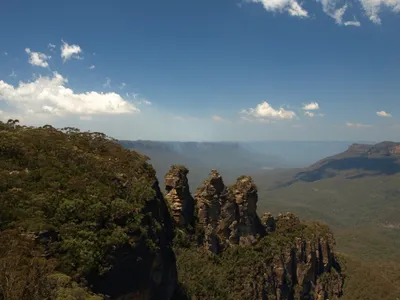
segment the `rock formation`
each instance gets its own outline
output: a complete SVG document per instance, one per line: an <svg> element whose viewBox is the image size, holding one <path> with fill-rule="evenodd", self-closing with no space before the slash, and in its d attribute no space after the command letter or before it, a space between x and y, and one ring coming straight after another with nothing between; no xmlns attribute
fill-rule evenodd
<svg viewBox="0 0 400 300"><path fill-rule="evenodd" d="M234 221L237 219L237 207L229 190L225 185L220 174L216 170L212 169L210 174L210 178L205 181L196 191L194 196L197 207L199 225L204 229L204 244L205 248L217 254L221 248L225 247L229 243L237 243L237 240Z"/></svg>
<svg viewBox="0 0 400 300"><path fill-rule="evenodd" d="M269 213L264 213L264 214L261 219L262 224L264 227L266 233L274 232L276 228L276 223L275 219L272 214L268 212Z"/></svg>
<svg viewBox="0 0 400 300"><path fill-rule="evenodd" d="M265 234L264 228L262 227L261 222L257 214L257 205L258 199L257 188L250 176L242 176L237 179L236 183L232 187L232 191L234 195L234 200L237 205L239 218L237 227L239 239L239 244L246 244L250 245L255 243L257 238L264 236Z"/></svg>
<svg viewBox="0 0 400 300"><path fill-rule="evenodd" d="M309 299L318 300L341 295L343 278L333 250L334 240L331 232L324 224L304 224L292 213L281 214L275 218L267 212L260 221L257 212L257 189L251 177L241 175L232 187L227 187L216 170L212 170L210 176L195 193L195 202L190 193L187 176L188 170L182 166L173 166L165 177L166 196L162 194L153 168L147 164L147 158L133 151L128 151L100 133L79 133L74 127L57 130L49 126L38 128L27 128L0 122L1 135L0 176L3 187L0 193L0 202L2 210L0 226L0 261L0 275L12 274L0 277L0 299L5 288L14 293L22 284L10 285L8 278L26 279L28 289L7 299L25 299L24 294L30 299L74 299L83 293L105 295L110 299L141 299L145 300L192 299ZM187 298L177 298L176 294L180 287ZM51 278L61 285L53 289ZM178 236L187 240L180 246ZM40 273L31 268L40 265ZM63 282L68 278L68 292ZM199 244L205 247L208 251L198 249ZM182 283L187 283L187 294Z"/></svg>
<svg viewBox="0 0 400 300"><path fill-rule="evenodd" d="M195 200L197 207L199 224L203 227L205 232L204 239L204 244L206 248L215 253L228 246L240 244L243 245L250 245L256 242L258 236L263 236L265 232L256 211L258 198L257 193L257 189L251 178L247 176L239 177L237 181L232 187L228 188L224 183L221 176L216 170L212 170L209 177L197 190L195 194Z"/></svg>
<svg viewBox="0 0 400 300"><path fill-rule="evenodd" d="M170 206L175 223L181 226L193 225L194 217L194 201L189 188L188 182L187 175L189 171L183 166L173 165L169 171L165 176L165 188L168 194L164 195Z"/></svg>

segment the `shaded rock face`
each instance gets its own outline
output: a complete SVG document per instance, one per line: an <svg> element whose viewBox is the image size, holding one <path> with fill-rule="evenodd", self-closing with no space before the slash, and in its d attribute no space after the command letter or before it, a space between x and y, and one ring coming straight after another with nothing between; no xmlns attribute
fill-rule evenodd
<svg viewBox="0 0 400 300"><path fill-rule="evenodd" d="M276 228L276 223L275 219L272 214L268 212L269 213L264 213L264 214L261 219L261 222L264 228L266 233L274 232Z"/></svg>
<svg viewBox="0 0 400 300"><path fill-rule="evenodd" d="M187 176L189 172L186 168L182 166L178 166L174 165L166 175L164 180L165 186L167 193L165 197L171 207L173 218L176 224L182 226L193 225L194 219L194 200L190 192Z"/></svg>
<svg viewBox="0 0 400 300"><path fill-rule="evenodd" d="M264 235L264 230L256 212L258 196L256 187L250 177L240 177L235 185L231 189L225 185L221 176L216 170L212 170L209 177L197 190L194 197L197 207L199 225L204 228L204 244L205 248L215 253L217 253L228 246L240 244L254 244L258 235Z"/></svg>
<svg viewBox="0 0 400 300"><path fill-rule="evenodd" d="M143 237L135 242L135 247L128 246L117 249L109 255L113 258L114 268L101 277L97 274L89 274L88 279L92 286L95 292L107 295L113 299L123 300L127 299L159 300L172 299L175 290L177 285L177 271L175 254L172 248L172 241L174 236L173 229L173 222L169 212L167 204L159 187L158 180L152 186L155 192L155 197L148 200L140 213L144 215L143 222L149 225L148 227L147 238ZM155 244L155 248L150 248L147 242L149 237ZM164 225L158 230L154 230L155 226L155 222Z"/></svg>
<svg viewBox="0 0 400 300"><path fill-rule="evenodd" d="M265 235L265 231L257 214L257 205L258 199L257 188L250 176L242 176L237 179L236 183L232 186L232 190L234 197L235 202L238 207L239 217L237 229L238 230L239 242L241 244L254 244L257 237L261 237Z"/></svg>
<svg viewBox="0 0 400 300"><path fill-rule="evenodd" d="M217 253L230 242L237 243L237 238L235 235L235 221L238 217L237 210L238 212L237 206L230 191L225 185L221 176L216 170L212 170L210 174L210 178L203 183L196 191L194 196L197 208L199 226L204 229L204 239L203 241L205 248L215 253Z"/></svg>
<svg viewBox="0 0 400 300"><path fill-rule="evenodd" d="M285 249L280 255L275 257L273 261L272 268L275 286L275 292L277 299L328 299L331 297L340 297L343 293L343 279L340 266L336 260L333 250L335 243L332 232L328 231L321 235L316 235L312 238L308 237L297 237L293 246ZM298 217L292 213L286 213L284 214L279 214L275 221L272 221L273 217L269 214L265 214L263 217L264 224L275 224L275 229L281 233L289 231L299 225L300 221Z"/></svg>
<svg viewBox="0 0 400 300"><path fill-rule="evenodd" d="M183 225L188 224L181 221L184 214L183 203L194 203L195 207L187 211L194 211L197 217L195 224L201 235L201 240L197 242L211 253L217 254L229 247L240 246L250 246L258 244L264 236L269 234L282 235L291 234L297 237L296 232L302 226L298 217L292 213L279 214L276 218L270 213L265 213L260 220L257 214L257 188L250 176L240 176L234 185L227 187L219 173L215 170L211 170L209 178L195 191L194 202L183 197L177 199L176 195L182 195L183 190L189 191L187 184L187 169L172 169L166 176L167 199L172 207L176 223ZM328 231L321 234L317 233L305 236L300 234L293 243L284 242L286 246L275 253L265 261L261 261L257 273L254 278L244 283L243 296L249 299L272 299L281 300L302 299L306 300L329 299L342 296L343 277L333 251L334 241L332 234ZM175 202L180 204L172 206ZM189 220L188 216L183 220Z"/></svg>

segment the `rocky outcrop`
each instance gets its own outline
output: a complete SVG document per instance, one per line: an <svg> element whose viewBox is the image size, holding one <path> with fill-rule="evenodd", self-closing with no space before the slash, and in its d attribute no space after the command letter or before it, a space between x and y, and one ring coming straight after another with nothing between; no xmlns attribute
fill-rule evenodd
<svg viewBox="0 0 400 300"><path fill-rule="evenodd" d="M164 179L166 193L165 198L169 204L172 211L172 215L175 223L181 226L193 225L194 217L194 201L189 188L187 176L189 172L184 166L173 165L169 171L165 176L165 181Z"/></svg>
<svg viewBox="0 0 400 300"><path fill-rule="evenodd" d="M247 245L254 244L259 236L263 236L265 232L260 220L256 212L258 198L257 193L257 189L251 178L246 176L240 177L234 185L228 188L224 183L222 177L216 170L212 170L209 178L197 190L194 197L197 207L199 225L204 228L204 242L205 248L215 253L229 246L238 244Z"/></svg>
<svg viewBox="0 0 400 300"><path fill-rule="evenodd" d="M237 206L230 191L225 185L221 176L217 171L213 169L210 174L210 177L196 190L194 198L195 199L199 225L204 231L204 237L203 241L205 248L217 254L221 249L225 247L230 243L234 244L238 242L238 239L236 229L237 212L238 212Z"/></svg>
<svg viewBox="0 0 400 300"><path fill-rule="evenodd" d="M255 243L257 239L265 235L265 231L257 214L257 207L258 197L257 188L255 184L250 176L242 176L237 179L236 183L232 187L232 192L234 196L234 200L238 208L238 221L237 228L239 239L239 244L243 244L250 245Z"/></svg>
<svg viewBox="0 0 400 300"><path fill-rule="evenodd" d="M276 223L275 219L271 213L269 211L268 213L264 213L264 214L261 219L261 222L264 228L266 233L274 232L276 228Z"/></svg>
<svg viewBox="0 0 400 300"><path fill-rule="evenodd" d="M340 266L337 262L333 250L335 242L332 234L327 226L316 223L303 228L312 229L310 236L299 231L299 236L295 237L295 244L291 247L286 247L279 255L275 256L272 266L275 280L275 287L277 299L328 299L333 296L339 298L342 294L343 279ZM278 216L276 220L276 229L281 236L287 233L296 234L299 229L302 225L298 217L291 213L285 213Z"/></svg>

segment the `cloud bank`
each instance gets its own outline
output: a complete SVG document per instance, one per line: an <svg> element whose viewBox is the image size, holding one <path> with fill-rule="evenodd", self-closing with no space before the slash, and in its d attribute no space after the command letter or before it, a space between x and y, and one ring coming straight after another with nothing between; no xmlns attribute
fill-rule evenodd
<svg viewBox="0 0 400 300"><path fill-rule="evenodd" d="M353 15L351 19L344 20L349 8L361 7L362 11L357 12L360 17L366 16L371 21L376 24L381 24L381 19L380 14L383 9L391 11L393 13L400 13L400 0L359 0L347 1L343 4L339 5L337 0L315 0L321 4L323 12L334 20L339 25L360 27L361 25L360 21ZM315 14L309 12L306 8L308 3L306 2L299 2L295 0L243 0L246 2L262 4L262 5L266 11L276 13L286 13L293 17L306 18Z"/></svg>
<svg viewBox="0 0 400 300"><path fill-rule="evenodd" d="M32 114L36 113L63 116L71 114L81 115L112 114L123 114L141 112L138 108L124 99L119 95L115 93L99 93L94 91L83 93L76 93L71 89L66 86L68 80L56 72L54 72L52 77L40 77L31 82L19 82L18 86L14 86L5 82L0 79L0 99L6 102L10 109L17 110L24 114Z"/></svg>
<svg viewBox="0 0 400 300"><path fill-rule="evenodd" d="M243 120L251 121L255 121L266 122L278 120L292 119L296 117L296 113L294 111L286 110L283 108L275 109L267 102L265 101L257 105L255 108L244 109L240 112Z"/></svg>

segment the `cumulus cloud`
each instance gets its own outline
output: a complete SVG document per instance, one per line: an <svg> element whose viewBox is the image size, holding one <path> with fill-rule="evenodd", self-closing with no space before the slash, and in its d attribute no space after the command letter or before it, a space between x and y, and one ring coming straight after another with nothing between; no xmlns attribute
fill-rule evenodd
<svg viewBox="0 0 400 300"><path fill-rule="evenodd" d="M391 117L393 116L389 113L384 111L379 111L375 113L380 117Z"/></svg>
<svg viewBox="0 0 400 300"><path fill-rule="evenodd" d="M310 117L314 117L315 115L315 113L308 111L306 111L305 114L306 115Z"/></svg>
<svg viewBox="0 0 400 300"><path fill-rule="evenodd" d="M95 69L95 65L92 65L88 68L92 70Z"/></svg>
<svg viewBox="0 0 400 300"><path fill-rule="evenodd" d="M309 16L308 11L302 7L302 3L297 0L244 0L244 2L258 3L262 4L265 10L271 12L285 12L293 16L304 18ZM380 12L384 9L390 10L394 13L400 13L400 0L358 0L365 14L370 20L376 24L381 24ZM315 0L321 3L323 12L332 18L339 25L360 27L361 23L357 19L351 20L345 20L344 16L352 2L348 2L342 6L338 6L339 1L335 0Z"/></svg>
<svg viewBox="0 0 400 300"><path fill-rule="evenodd" d="M98 114L122 114L140 112L138 108L125 100L119 95L115 93L100 93L93 91L82 93L76 93L71 89L66 86L68 80L56 72L50 77L39 77L30 82L19 82L18 86L14 86L5 82L0 79L0 100L4 100L9 107L13 110L17 110L26 114L48 114L60 116L71 114L88 116Z"/></svg>
<svg viewBox="0 0 400 300"><path fill-rule="evenodd" d="M32 52L30 48L26 48L25 51L29 56L29 63L34 66L37 66L46 68L49 66L47 60L51 58L51 57L39 52Z"/></svg>
<svg viewBox="0 0 400 300"><path fill-rule="evenodd" d="M318 103L316 102L310 102L312 103L304 104L302 108L304 110L318 110L320 108Z"/></svg>
<svg viewBox="0 0 400 300"><path fill-rule="evenodd" d="M73 58L78 59L83 59L78 55L81 54L83 52L80 46L76 45L70 45L64 41L62 41L61 50L61 56L64 62Z"/></svg>
<svg viewBox="0 0 400 300"><path fill-rule="evenodd" d="M395 13L399 13L400 11L400 0L360 0L361 3L366 14L369 18L370 20L376 24L381 24L381 20L379 16L379 14L382 8L385 7L389 9L393 12Z"/></svg>
<svg viewBox="0 0 400 300"><path fill-rule="evenodd" d="M239 113L242 115L242 119L248 121L257 120L255 121L266 122L277 120L292 119L296 117L295 112L288 110L283 109L285 108L274 109L268 102L264 101L256 106L255 108L251 108L243 110Z"/></svg>
<svg viewBox="0 0 400 300"><path fill-rule="evenodd" d="M347 122L346 125L347 127L360 128L368 128L372 127L372 125L366 124L357 123Z"/></svg>
<svg viewBox="0 0 400 300"><path fill-rule="evenodd" d="M51 43L48 43L48 47L50 51L54 51L56 47L57 46Z"/></svg>
<svg viewBox="0 0 400 300"><path fill-rule="evenodd" d="M303 8L302 8L300 4L294 0L249 0L249 2L257 3L261 3L266 11L275 12L286 12L290 14L288 15L304 18L308 17L308 12Z"/></svg>

